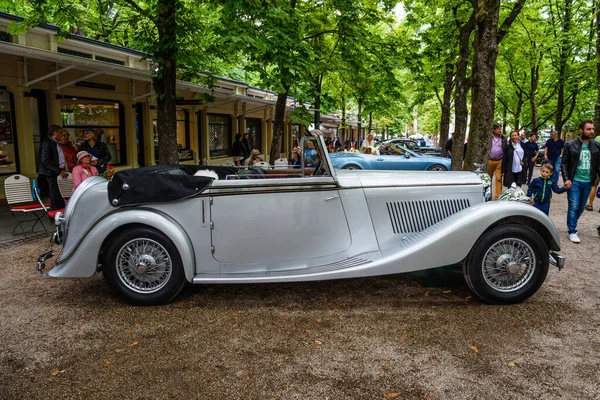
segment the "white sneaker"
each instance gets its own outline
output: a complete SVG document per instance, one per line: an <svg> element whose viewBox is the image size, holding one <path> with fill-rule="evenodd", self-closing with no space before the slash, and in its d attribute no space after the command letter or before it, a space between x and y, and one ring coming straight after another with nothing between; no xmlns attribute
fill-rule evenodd
<svg viewBox="0 0 600 400"><path fill-rule="evenodd" d="M569 240L574 243L581 243L581 241L577 234L578 233L571 233L573 234L569 234Z"/></svg>

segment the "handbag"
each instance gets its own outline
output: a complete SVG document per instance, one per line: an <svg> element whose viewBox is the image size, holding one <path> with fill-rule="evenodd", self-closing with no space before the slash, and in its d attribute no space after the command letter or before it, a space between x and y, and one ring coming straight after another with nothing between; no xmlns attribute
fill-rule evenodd
<svg viewBox="0 0 600 400"><path fill-rule="evenodd" d="M596 197L599 198L600 198L600 185L597 190Z"/></svg>

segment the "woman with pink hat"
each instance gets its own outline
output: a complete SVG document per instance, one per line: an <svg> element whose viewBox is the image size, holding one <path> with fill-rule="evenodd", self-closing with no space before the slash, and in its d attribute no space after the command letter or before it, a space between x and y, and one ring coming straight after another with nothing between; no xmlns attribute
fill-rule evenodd
<svg viewBox="0 0 600 400"><path fill-rule="evenodd" d="M81 151L77 153L76 157L78 165L74 168L72 172L73 184L73 193L82 181L92 176L98 176L98 171L96 167L91 165L92 155L86 151Z"/></svg>

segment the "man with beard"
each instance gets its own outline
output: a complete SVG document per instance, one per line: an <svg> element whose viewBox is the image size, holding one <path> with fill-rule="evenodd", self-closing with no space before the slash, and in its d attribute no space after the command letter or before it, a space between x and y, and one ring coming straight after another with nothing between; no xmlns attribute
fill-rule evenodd
<svg viewBox="0 0 600 400"><path fill-rule="evenodd" d="M577 233L577 223L579 218L584 211L592 186L600 172L600 145L593 140L594 134L594 125L592 121L588 120L580 122L579 127L580 137L570 141L564 147L561 169L565 189L568 189L568 203L567 224L569 236L569 240L574 243L580 243L581 241Z"/></svg>

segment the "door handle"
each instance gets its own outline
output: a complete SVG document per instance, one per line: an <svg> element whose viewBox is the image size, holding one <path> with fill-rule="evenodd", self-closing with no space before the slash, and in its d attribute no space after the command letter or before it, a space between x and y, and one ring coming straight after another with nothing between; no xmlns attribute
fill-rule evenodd
<svg viewBox="0 0 600 400"><path fill-rule="evenodd" d="M333 200L339 198L339 196L337 195L333 195L335 196L325 198L325 201L328 201Z"/></svg>
<svg viewBox="0 0 600 400"><path fill-rule="evenodd" d="M384 159L380 158L378 158L377 161L384 161Z"/></svg>

